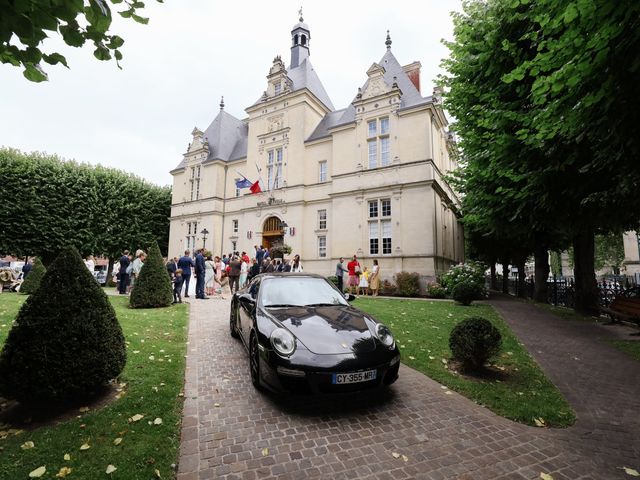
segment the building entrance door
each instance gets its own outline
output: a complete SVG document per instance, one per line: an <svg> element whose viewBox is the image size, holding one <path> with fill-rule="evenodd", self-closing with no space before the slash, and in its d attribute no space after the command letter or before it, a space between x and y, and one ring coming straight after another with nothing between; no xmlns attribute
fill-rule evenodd
<svg viewBox="0 0 640 480"><path fill-rule="evenodd" d="M273 216L266 219L263 225L262 234L262 245L267 248L270 249L274 247L284 245L284 238L283 231L281 227L281 220L277 217Z"/></svg>

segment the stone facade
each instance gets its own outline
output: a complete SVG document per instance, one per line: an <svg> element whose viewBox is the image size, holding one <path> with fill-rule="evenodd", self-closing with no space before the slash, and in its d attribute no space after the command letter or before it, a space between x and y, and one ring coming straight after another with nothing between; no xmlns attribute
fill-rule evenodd
<svg viewBox="0 0 640 480"><path fill-rule="evenodd" d="M625 255L624 266L628 275L640 275L640 239L636 231L631 231L623 234L624 249Z"/></svg>
<svg viewBox="0 0 640 480"><path fill-rule="evenodd" d="M374 258L379 260L383 279L401 271L418 272L427 280L463 259L463 231L459 219L459 200L443 176L457 166L452 151L452 142L438 92L424 98L420 92L420 65L418 61L402 67L391 52L391 39L387 36L385 55L366 72L368 78L348 107L336 111L309 60L310 29L301 19L292 31L291 63L288 70L279 56L275 58L267 76L267 89L254 104L246 108L247 118L239 120L224 111L224 101L216 118L204 132L195 127L189 147L181 163L173 171L173 193L169 250L171 256L204 244L216 255L234 250L252 252L255 244L276 245L284 242L302 257L305 270L331 276L338 258L357 254L363 264L370 267ZM263 193L251 194L248 188L237 189L235 181L243 176L255 182L259 177ZM202 230L210 232L204 241Z"/></svg>

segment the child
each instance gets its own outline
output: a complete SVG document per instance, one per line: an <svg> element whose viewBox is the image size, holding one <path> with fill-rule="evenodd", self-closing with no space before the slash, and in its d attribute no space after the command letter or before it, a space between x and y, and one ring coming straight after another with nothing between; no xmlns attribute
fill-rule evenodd
<svg viewBox="0 0 640 480"><path fill-rule="evenodd" d="M362 274L361 272L358 288L358 294L364 295L368 295L369 281L370 272L368 271L367 267L364 267Z"/></svg>
<svg viewBox="0 0 640 480"><path fill-rule="evenodd" d="M172 280L174 285L173 294L174 299L172 303L174 304L178 303L182 303L181 296L181 292L184 279L182 273L182 269L178 268L175 272L174 276Z"/></svg>

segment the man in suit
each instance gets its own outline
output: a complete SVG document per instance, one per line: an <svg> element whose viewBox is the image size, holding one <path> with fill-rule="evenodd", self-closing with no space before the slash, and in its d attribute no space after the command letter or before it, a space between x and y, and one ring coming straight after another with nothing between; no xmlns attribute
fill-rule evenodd
<svg viewBox="0 0 640 480"><path fill-rule="evenodd" d="M185 249L184 255L178 260L177 265L182 271L183 282L185 286L185 293L184 297L187 298L189 297L188 290L189 292L189 285L192 269L194 266L194 262L190 255L190 251Z"/></svg>
<svg viewBox="0 0 640 480"><path fill-rule="evenodd" d="M236 292L239 288L239 279L241 272L241 263L240 259L235 255L232 260L229 264L230 268L229 275L230 288L232 295L234 291L234 285Z"/></svg>
<svg viewBox="0 0 640 480"><path fill-rule="evenodd" d="M195 259L196 290L196 299L208 299L208 297L205 297L204 291L205 279L205 258L203 254L203 249L198 249Z"/></svg>
<svg viewBox="0 0 640 480"><path fill-rule="evenodd" d="M127 288L129 281L129 274L127 273L127 269L131 263L129 257L129 251L125 249L119 261L120 265L118 276L119 274L119 281L118 288L119 294L123 295L126 294Z"/></svg>

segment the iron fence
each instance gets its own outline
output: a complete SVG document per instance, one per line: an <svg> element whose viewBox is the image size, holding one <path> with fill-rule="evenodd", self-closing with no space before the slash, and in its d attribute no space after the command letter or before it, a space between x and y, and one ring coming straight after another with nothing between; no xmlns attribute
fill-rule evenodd
<svg viewBox="0 0 640 480"><path fill-rule="evenodd" d="M599 300L599 304L603 306L608 306L616 296L628 289L640 285L640 275L629 276L627 275L613 275L604 277L597 282ZM572 308L575 303L575 286L573 277L555 276L547 278L547 299L548 303L556 306L562 306ZM534 298L535 284L533 277L526 278L524 284L524 294L520 295L520 283L518 280L518 272L512 274L508 280L508 293L514 296L523 296L527 298Z"/></svg>

